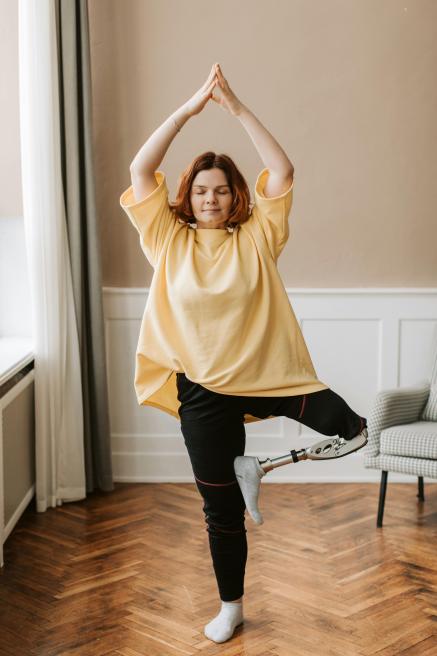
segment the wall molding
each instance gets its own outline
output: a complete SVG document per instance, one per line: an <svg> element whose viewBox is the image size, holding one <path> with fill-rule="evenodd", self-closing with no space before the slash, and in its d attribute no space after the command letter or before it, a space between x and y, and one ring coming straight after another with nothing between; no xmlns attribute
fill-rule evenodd
<svg viewBox="0 0 437 656"><path fill-rule="evenodd" d="M381 390L418 384L430 376L433 350L437 339L437 288L285 288L308 346L318 377L343 397L349 405L363 416L367 416L376 393ZM178 421L166 413L148 406L138 406L133 385L135 352L140 326L149 288L121 288L103 287L103 294L114 479L120 482L195 482ZM362 454L358 453L330 462L302 462L273 470L262 483L309 482L379 482L380 471L364 468ZM324 436L285 416L246 425L246 454L267 457L282 455L292 449L308 446ZM415 477L390 472L390 481L417 484Z"/></svg>

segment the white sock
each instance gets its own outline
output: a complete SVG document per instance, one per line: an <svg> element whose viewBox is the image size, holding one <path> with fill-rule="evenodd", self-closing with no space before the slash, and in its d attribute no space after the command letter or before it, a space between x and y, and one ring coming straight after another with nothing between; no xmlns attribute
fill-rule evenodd
<svg viewBox="0 0 437 656"><path fill-rule="evenodd" d="M209 639L219 643L223 642L231 638L236 627L243 622L243 614L242 601L238 602L228 602L222 601L221 611L214 619L205 626L204 633Z"/></svg>

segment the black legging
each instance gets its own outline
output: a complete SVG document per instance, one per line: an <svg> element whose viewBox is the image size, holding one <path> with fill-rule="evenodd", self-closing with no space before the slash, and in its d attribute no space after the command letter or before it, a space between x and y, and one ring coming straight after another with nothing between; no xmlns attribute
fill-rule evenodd
<svg viewBox="0 0 437 656"><path fill-rule="evenodd" d="M240 598L244 593L244 577L248 551L245 524L245 503L235 475L233 463L236 455L245 455L245 433L244 414L248 413L255 417L284 416L294 419L325 435L338 435L350 440L367 425L367 420L355 413L340 396L330 389L303 395L283 397L258 397L225 395L217 393L189 380L184 373L177 373L177 383L181 429L190 459L197 487L204 501L203 509L207 526L211 556L221 600L230 601Z"/></svg>

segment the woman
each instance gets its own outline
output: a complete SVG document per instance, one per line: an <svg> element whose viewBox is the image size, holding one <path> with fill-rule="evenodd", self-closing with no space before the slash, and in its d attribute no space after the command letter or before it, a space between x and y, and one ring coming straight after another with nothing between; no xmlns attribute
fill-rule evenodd
<svg viewBox="0 0 437 656"><path fill-rule="evenodd" d="M319 380L275 263L289 236L288 217L292 202L294 167L276 140L231 90L218 64L214 64L204 85L151 135L130 164L132 183L119 200L139 234L141 247L155 270L143 318L136 355L135 387L138 403L158 407L181 420L181 428L199 491L202 497L213 566L222 603L220 613L204 627L206 637L218 643L229 639L243 619L242 601L247 550L244 500L235 475L233 459L245 453L245 423L277 416L288 416L326 435L338 435L350 440L365 428L367 421L354 412L340 396ZM188 119L199 113L211 98L240 122L250 136L265 166L258 176L255 187L255 204L250 207L250 194L244 178L230 157L207 151L195 159L180 178L176 201L170 205L164 173L157 169L173 139ZM218 84L222 96L213 95Z"/></svg>

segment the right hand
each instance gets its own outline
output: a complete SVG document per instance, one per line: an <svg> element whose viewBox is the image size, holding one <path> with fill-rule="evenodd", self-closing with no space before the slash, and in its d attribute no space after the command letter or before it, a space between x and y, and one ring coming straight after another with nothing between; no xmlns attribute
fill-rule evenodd
<svg viewBox="0 0 437 656"><path fill-rule="evenodd" d="M200 113L212 95L214 87L218 84L218 80L216 70L216 64L213 64L209 75L202 87L190 98L185 105L190 116Z"/></svg>

